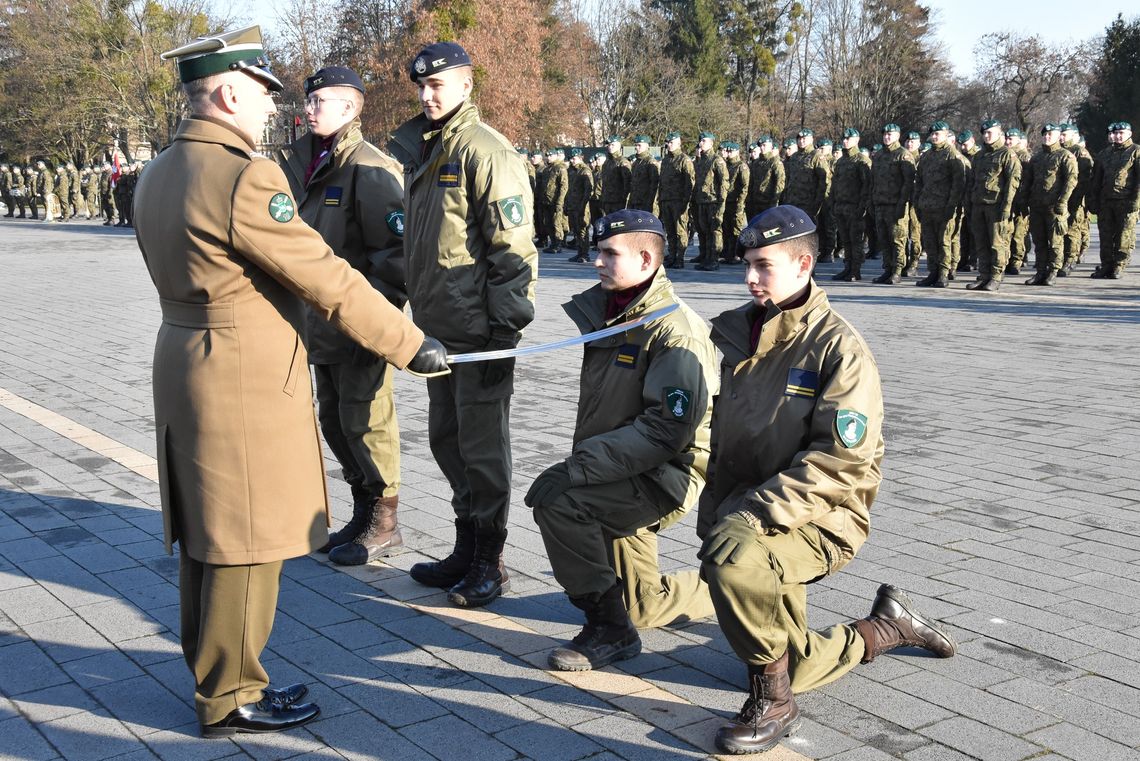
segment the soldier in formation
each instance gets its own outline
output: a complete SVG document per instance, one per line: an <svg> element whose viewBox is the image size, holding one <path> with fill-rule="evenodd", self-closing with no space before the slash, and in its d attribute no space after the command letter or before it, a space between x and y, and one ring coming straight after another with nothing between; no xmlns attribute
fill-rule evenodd
<svg viewBox="0 0 1140 761"><path fill-rule="evenodd" d="M719 257L720 262L735 264L741 261L737 247L737 239L741 231L747 223L745 212L746 197L748 192L750 174L748 165L741 159L739 143L730 141L722 143L726 155L725 159L728 172L728 188L722 225L722 250Z"/></svg>
<svg viewBox="0 0 1140 761"><path fill-rule="evenodd" d="M1090 212L1097 215L1098 230L1100 234L1100 261L1091 277L1099 279L1120 279L1130 261L1135 242L1135 231L1140 203L1140 147L1133 143L1131 125L1127 122L1115 122L1109 126L1109 145L1098 154L1091 178L1089 192Z"/></svg>
<svg viewBox="0 0 1140 761"><path fill-rule="evenodd" d="M860 133L855 128L846 128L843 134L842 145L843 151L835 165L832 181L832 205L840 246L844 252L844 265L840 272L833 276L833 280L850 282L861 280L861 269L864 258L864 218L871 205L871 160L859 150Z"/></svg>
<svg viewBox="0 0 1140 761"><path fill-rule="evenodd" d="M694 188L696 174L693 161L681 148L682 135L674 130L666 135L665 149L660 166L658 193L661 220L665 231L667 249L664 264L667 268L684 268L685 252L688 245L689 207Z"/></svg>
<svg viewBox="0 0 1140 761"><path fill-rule="evenodd" d="M568 171L568 187L565 202L566 215L568 227L574 238L576 253L568 260L572 262L584 263L589 261L590 235L590 201L594 191L594 180L593 173L583 160L583 151L579 148L572 148L570 152L570 165Z"/></svg>
<svg viewBox="0 0 1140 761"><path fill-rule="evenodd" d="M722 228L729 186L728 165L715 149L716 135L710 132L701 132L698 146L698 157L695 163L695 178L692 199L696 231L699 237L700 252L695 269L703 271L714 271L719 269L718 258L723 247Z"/></svg>

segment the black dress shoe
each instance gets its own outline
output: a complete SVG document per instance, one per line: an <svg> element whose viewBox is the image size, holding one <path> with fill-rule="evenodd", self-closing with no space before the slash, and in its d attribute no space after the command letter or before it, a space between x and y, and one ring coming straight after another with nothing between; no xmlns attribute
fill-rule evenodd
<svg viewBox="0 0 1140 761"><path fill-rule="evenodd" d="M296 703L308 694L308 690L307 686L301 683L296 683L283 688L277 689L268 687L263 690L263 696L271 701L280 707L287 707Z"/></svg>
<svg viewBox="0 0 1140 761"><path fill-rule="evenodd" d="M204 738L214 738L229 737L239 733L268 733L282 731L301 726L316 718L320 712L319 706L310 703L286 706L279 706L266 697L262 700L242 706L232 711L219 722L201 726L201 733Z"/></svg>

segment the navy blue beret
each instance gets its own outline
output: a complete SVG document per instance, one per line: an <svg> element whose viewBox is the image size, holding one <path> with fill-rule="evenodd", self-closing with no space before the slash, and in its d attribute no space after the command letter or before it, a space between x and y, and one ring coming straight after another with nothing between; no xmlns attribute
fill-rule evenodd
<svg viewBox="0 0 1140 761"><path fill-rule="evenodd" d="M304 80L304 90L306 95L322 88L336 86L344 86L351 87L363 93L365 88L363 82L357 73L346 67L332 66L323 68Z"/></svg>
<svg viewBox="0 0 1140 761"><path fill-rule="evenodd" d="M789 205L780 205L764 211L752 218L739 236L739 244L746 249L761 248L804 236L816 232L816 227L807 213L797 207Z"/></svg>
<svg viewBox="0 0 1140 761"><path fill-rule="evenodd" d="M596 240L601 241L620 234L636 232L646 232L653 233L665 238L665 232L662 222L655 216L649 212L633 209L622 209L609 214L595 221Z"/></svg>
<svg viewBox="0 0 1140 761"><path fill-rule="evenodd" d="M421 77L430 76L443 71L464 66L472 65L471 59L463 47L454 42L438 42L427 46L413 59L409 69L410 77L414 83Z"/></svg>

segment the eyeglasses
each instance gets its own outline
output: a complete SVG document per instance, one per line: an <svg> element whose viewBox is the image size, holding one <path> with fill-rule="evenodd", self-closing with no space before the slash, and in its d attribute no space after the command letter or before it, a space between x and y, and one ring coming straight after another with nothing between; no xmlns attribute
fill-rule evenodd
<svg viewBox="0 0 1140 761"><path fill-rule="evenodd" d="M346 102L350 99L344 98L323 98L315 95L313 96L309 96L304 102L304 107L307 109L318 110L322 107L324 103L334 101L342 101Z"/></svg>

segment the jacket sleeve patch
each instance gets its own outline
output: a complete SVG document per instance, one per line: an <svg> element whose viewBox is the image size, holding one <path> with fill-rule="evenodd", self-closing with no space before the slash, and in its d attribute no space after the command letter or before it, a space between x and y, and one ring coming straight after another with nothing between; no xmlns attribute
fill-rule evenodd
<svg viewBox="0 0 1140 761"><path fill-rule="evenodd" d="M292 220L295 215L295 206L291 197L285 193L277 193L270 199L268 209L270 216L276 221L282 223L286 223Z"/></svg>
<svg viewBox="0 0 1140 761"><path fill-rule="evenodd" d="M690 416L693 394L690 390L673 387L664 387L663 392L663 411L666 417L678 420L687 420Z"/></svg>
<svg viewBox="0 0 1140 761"><path fill-rule="evenodd" d="M405 228L404 215L403 211L396 210L389 213L386 217L386 222L389 228L395 236L403 237Z"/></svg>
<svg viewBox="0 0 1140 761"><path fill-rule="evenodd" d="M633 369L636 365L641 348L640 344L625 344L619 348L617 355L614 362L615 366L629 369Z"/></svg>
<svg viewBox="0 0 1140 761"><path fill-rule="evenodd" d="M497 200L494 202L499 211L500 223L501 227L505 229L510 229L522 226L526 221L526 212L524 203L521 195L516 195Z"/></svg>
<svg viewBox="0 0 1140 761"><path fill-rule="evenodd" d="M865 438L867 426L867 417L857 411L846 409L839 409L836 414L836 432L842 444L847 448L857 447Z"/></svg>
<svg viewBox="0 0 1140 761"><path fill-rule="evenodd" d="M443 165L440 169L438 179L437 186L442 187L458 187L460 183L460 178L461 168L459 163L450 163Z"/></svg>
<svg viewBox="0 0 1140 761"><path fill-rule="evenodd" d="M805 370L798 368L792 368L788 372L784 395L808 398L815 398L818 391L819 380L817 372Z"/></svg>
<svg viewBox="0 0 1140 761"><path fill-rule="evenodd" d="M343 188L339 187L328 187L326 189L323 201L324 206L330 206L335 207L340 206L343 194Z"/></svg>

